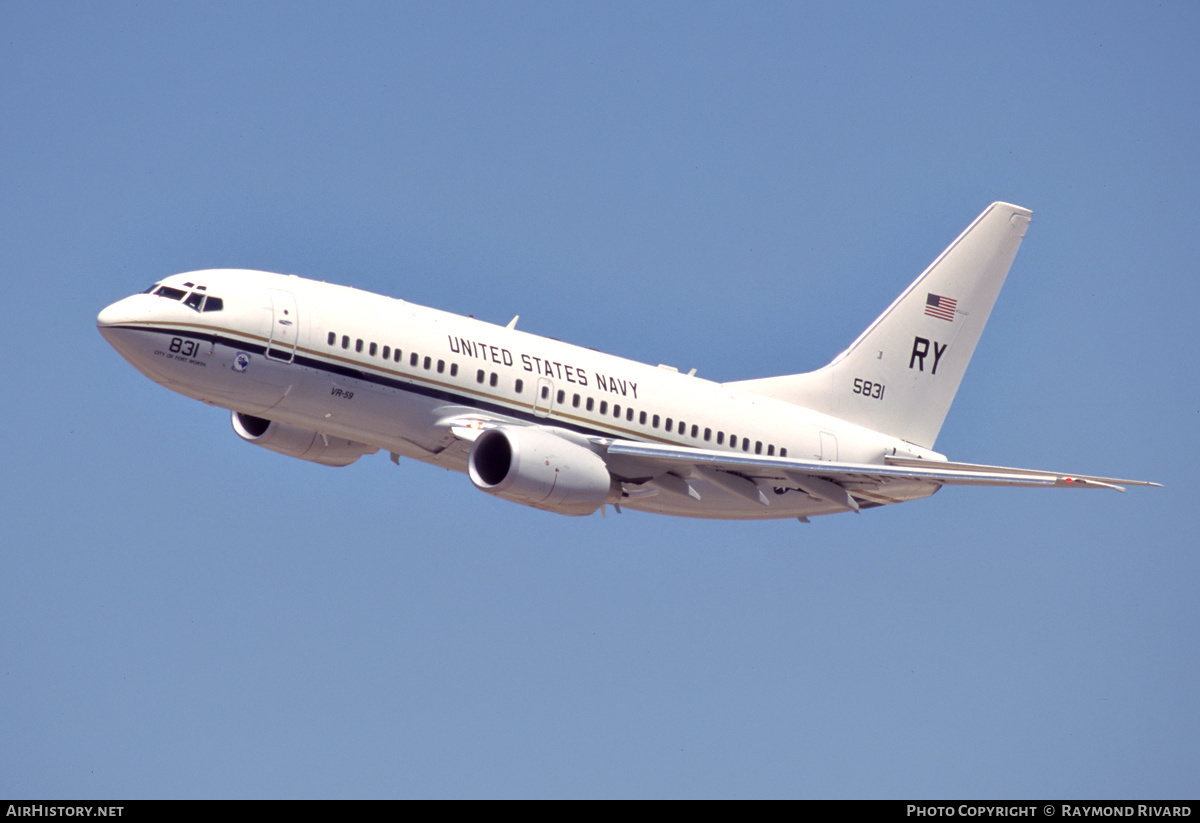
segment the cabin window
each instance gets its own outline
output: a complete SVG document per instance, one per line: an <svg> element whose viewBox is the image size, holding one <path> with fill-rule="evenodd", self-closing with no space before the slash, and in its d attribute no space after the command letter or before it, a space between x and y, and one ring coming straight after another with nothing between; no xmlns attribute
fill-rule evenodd
<svg viewBox="0 0 1200 823"><path fill-rule="evenodd" d="M724 431L718 431L717 434L716 441L718 445L723 445L724 441Z"/></svg>
<svg viewBox="0 0 1200 823"><path fill-rule="evenodd" d="M384 345L382 351L382 359L387 360L391 359L391 349L389 345Z"/></svg>
<svg viewBox="0 0 1200 823"><path fill-rule="evenodd" d="M626 409L626 417L627 421L632 422L634 415L634 411L631 406Z"/></svg>
<svg viewBox="0 0 1200 823"><path fill-rule="evenodd" d="M402 351L400 348L396 348L393 353L394 362L399 363L402 361Z"/></svg>
<svg viewBox="0 0 1200 823"><path fill-rule="evenodd" d="M343 349L349 349L350 343L350 339L347 335L343 335L342 339L342 343L341 345Z"/></svg>
<svg viewBox="0 0 1200 823"><path fill-rule="evenodd" d="M588 397L586 401L586 410L590 412L593 410L594 404L594 400L592 397Z"/></svg>
<svg viewBox="0 0 1200 823"><path fill-rule="evenodd" d="M686 433L687 426L685 422L681 420L679 423L678 431L681 435Z"/></svg>
<svg viewBox="0 0 1200 823"><path fill-rule="evenodd" d="M443 373L445 369L445 361L440 359L437 362L437 369L436 369L439 374Z"/></svg>
<svg viewBox="0 0 1200 823"><path fill-rule="evenodd" d="M749 453L750 441L748 437L747 438L743 438L742 443L742 450Z"/></svg>
<svg viewBox="0 0 1200 823"><path fill-rule="evenodd" d="M786 458L787 456L787 449L788 448L784 447L780 449L780 456Z"/></svg>
<svg viewBox="0 0 1200 823"><path fill-rule="evenodd" d="M732 434L731 433L729 442L730 448L737 448L738 439L736 435Z"/></svg>
<svg viewBox="0 0 1200 823"><path fill-rule="evenodd" d="M543 400L548 399L549 395L549 386L542 385L540 395Z"/></svg>
<svg viewBox="0 0 1200 823"><path fill-rule="evenodd" d="M450 374L452 377L457 376L458 370L458 366L456 363L452 363L450 367Z"/></svg>
<svg viewBox="0 0 1200 823"><path fill-rule="evenodd" d="M775 452L775 446L769 443L767 452L768 456L774 456Z"/></svg>
<svg viewBox="0 0 1200 823"><path fill-rule="evenodd" d="M760 455L762 454L762 447L763 445L761 441L756 441L755 446L755 454Z"/></svg>
<svg viewBox="0 0 1200 823"><path fill-rule="evenodd" d="M601 401L599 409L599 414L603 415L607 414L607 407L608 405L606 401Z"/></svg>
<svg viewBox="0 0 1200 823"><path fill-rule="evenodd" d="M356 340L355 349L356 353L361 353L363 350L364 342L361 338Z"/></svg>
<svg viewBox="0 0 1200 823"><path fill-rule="evenodd" d="M430 356L425 356L423 362L423 367L425 370L429 370L432 364L432 360Z"/></svg>
<svg viewBox="0 0 1200 823"><path fill-rule="evenodd" d="M703 439L707 442L711 440L712 431L710 427L706 427L704 431L704 435Z"/></svg>
<svg viewBox="0 0 1200 823"><path fill-rule="evenodd" d="M581 400L581 395L577 393L573 395L572 402L572 406L578 408L580 404Z"/></svg>
<svg viewBox="0 0 1200 823"><path fill-rule="evenodd" d="M418 365L419 357L417 353L414 352L410 354L410 366L415 367Z"/></svg>
<svg viewBox="0 0 1200 823"><path fill-rule="evenodd" d="M691 437L695 438L698 436L699 428L697 424L693 424L691 430Z"/></svg>
<svg viewBox="0 0 1200 823"><path fill-rule="evenodd" d="M639 424L645 425L647 420L647 414L644 410L639 413Z"/></svg>
<svg viewBox="0 0 1200 823"><path fill-rule="evenodd" d="M497 373L492 372L490 375L489 385L492 387L496 387L498 384L498 377Z"/></svg>
<svg viewBox="0 0 1200 823"><path fill-rule="evenodd" d="M371 342L369 345L369 355L373 357L377 355L378 348L376 342Z"/></svg>
<svg viewBox="0 0 1200 823"><path fill-rule="evenodd" d="M484 370L481 369L477 371L477 376L476 378L478 383L483 384L485 380L485 374L486 374Z"/></svg>
<svg viewBox="0 0 1200 823"><path fill-rule="evenodd" d="M519 378L515 382L515 392L519 394L523 392L523 380Z"/></svg>
<svg viewBox="0 0 1200 823"><path fill-rule="evenodd" d="M331 346L335 345L337 337L335 332L328 332L327 341L327 345Z"/></svg>
<svg viewBox="0 0 1200 823"><path fill-rule="evenodd" d="M660 424L660 419L659 415L655 414L652 418L652 428L658 428Z"/></svg>
<svg viewBox="0 0 1200 823"><path fill-rule="evenodd" d="M565 397L565 391L561 389L556 392L556 403L561 405L564 401Z"/></svg>
<svg viewBox="0 0 1200 823"><path fill-rule="evenodd" d="M665 419L665 428L667 432L672 431L673 427L673 419L669 417Z"/></svg>
<svg viewBox="0 0 1200 823"><path fill-rule="evenodd" d="M618 404L614 404L613 411L614 417L619 418L621 417L621 406Z"/></svg>

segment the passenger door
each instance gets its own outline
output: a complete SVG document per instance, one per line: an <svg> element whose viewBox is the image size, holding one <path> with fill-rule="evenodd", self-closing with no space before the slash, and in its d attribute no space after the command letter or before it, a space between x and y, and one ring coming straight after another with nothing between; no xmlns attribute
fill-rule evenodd
<svg viewBox="0 0 1200 823"><path fill-rule="evenodd" d="M277 289L269 289L272 307L272 322L267 351L268 358L285 362L292 362L298 339L298 315L295 298L292 293Z"/></svg>

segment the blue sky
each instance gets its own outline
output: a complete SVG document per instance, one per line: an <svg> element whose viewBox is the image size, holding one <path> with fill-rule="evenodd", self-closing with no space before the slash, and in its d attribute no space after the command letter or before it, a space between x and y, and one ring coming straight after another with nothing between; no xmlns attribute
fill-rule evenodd
<svg viewBox="0 0 1200 823"><path fill-rule="evenodd" d="M37 797L670 796L1195 798L1200 761L1198 554L1190 475L1200 404L1195 362L1200 163L1199 6L1193 3L983 4L101 3L0 3L0 142L7 334L0 581L0 796ZM1166 487L1117 493L955 488L916 503L800 523L701 523L630 513L572 520L481 495L464 476L377 456L335 471L241 443L223 412L173 394L139 376L94 331L99 309L169 273L218 266L259 268L339 282L503 323L519 312L523 329L723 381L811 370L838 353L993 199L1033 208L1034 220L936 447L954 459L1153 479Z"/></svg>

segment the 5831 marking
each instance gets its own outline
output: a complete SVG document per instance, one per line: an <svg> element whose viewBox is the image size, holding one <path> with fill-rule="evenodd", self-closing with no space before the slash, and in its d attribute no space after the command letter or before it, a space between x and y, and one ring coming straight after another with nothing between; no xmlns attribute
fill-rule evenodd
<svg viewBox="0 0 1200 823"><path fill-rule="evenodd" d="M853 382L853 393L861 395L868 398L881 400L887 387L883 384L856 378Z"/></svg>

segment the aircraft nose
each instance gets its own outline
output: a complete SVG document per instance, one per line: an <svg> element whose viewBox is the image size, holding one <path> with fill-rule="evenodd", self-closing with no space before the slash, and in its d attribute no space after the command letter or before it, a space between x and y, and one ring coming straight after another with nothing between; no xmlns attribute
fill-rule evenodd
<svg viewBox="0 0 1200 823"><path fill-rule="evenodd" d="M146 307L140 299L143 295L135 295L121 299L102 309L97 317L97 325L102 328L114 326L133 321L144 320L147 314Z"/></svg>
<svg viewBox="0 0 1200 823"><path fill-rule="evenodd" d="M107 327L113 326L120 322L120 315L123 313L119 311L120 301L110 305L101 310L97 317L97 325L103 334Z"/></svg>
<svg viewBox="0 0 1200 823"><path fill-rule="evenodd" d="M122 327L145 319L147 315L147 308L137 299L140 295L122 299L104 308L97 316L97 327L104 338L117 350L125 354L123 343L127 334L122 331Z"/></svg>

